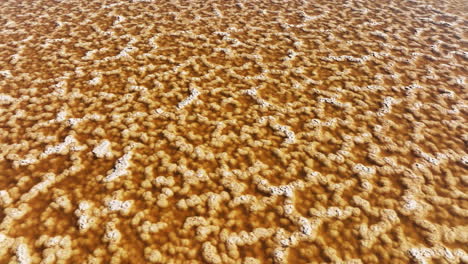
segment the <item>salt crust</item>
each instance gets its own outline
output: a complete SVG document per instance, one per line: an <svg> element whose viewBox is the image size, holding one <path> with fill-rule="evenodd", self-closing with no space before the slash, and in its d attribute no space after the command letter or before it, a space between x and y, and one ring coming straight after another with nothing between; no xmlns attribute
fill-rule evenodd
<svg viewBox="0 0 468 264"><path fill-rule="evenodd" d="M74 205L74 221L81 233L93 228L105 229L87 261L99 263L107 253L111 264L128 261L126 227L132 225L145 245L143 257L151 263L169 263L171 258L192 258L209 263L260 263L270 258L276 263L287 263L302 244L314 243L326 258L335 263L361 263L336 250L344 237L356 236L363 259L374 262L377 255L388 261L388 256L374 253L373 248L388 247L396 261L430 262L432 258L443 258L450 262L467 262L465 251L443 245L467 242L463 226L450 226L468 213L457 201L466 197L460 184L468 182L460 173L468 164L466 153L460 147L467 136L456 137L452 132L463 128L460 121L466 107L458 90L466 87L465 77L459 75L468 53L458 49L464 34L460 16L448 13L443 2L430 5L421 1L412 1L406 8L411 12L424 9L424 16L414 13L411 33L406 37L405 25L372 20L352 26L360 37L352 40L347 21L337 20L339 24L329 28L313 27L344 10L353 14L377 12L370 1L357 7L351 1L341 6L321 5L321 14L310 14L316 4L300 0L288 17L297 16L297 23L285 18L286 5L274 10L240 2L230 5L207 2L209 9L195 13L192 22L209 23L207 19L229 17L233 7L237 16L261 17L274 14L275 21L248 23L248 31L235 23L224 29L215 26L207 35L191 29L165 31L162 25L146 29L132 26L132 7L125 2L101 5L110 23L105 29L92 15L74 24L59 16L51 26L59 30L70 29L70 33L40 40L37 51L49 67L71 63L73 69L47 79L38 74L30 75L27 69L37 69L37 60L24 51L40 39L34 35L10 39L17 53L7 57L0 73L0 83L15 88L2 91L0 95L6 141L21 138L20 142L2 144L1 161L13 163L4 170L14 183L0 189L0 204L5 208L0 230L12 230L17 226L27 227L37 219L45 229L66 230L66 221L54 222L54 210L67 213ZM0 255L10 254L14 262L23 263L63 261L82 252L75 245L88 240L66 236L42 237L34 240L10 237L2 232L0 236ZM138 140L150 147L149 156L127 147L99 186L114 193L100 201L86 200L93 179L77 173L90 163L89 157L108 158L113 156L111 145L118 146L115 136L122 140ZM215 63L212 56L197 55L179 60L178 56L166 55L172 39L176 39L178 50L207 48L217 56L223 56L223 63ZM145 7L153 7L151 0L132 1L143 13L135 19L148 15L151 21L160 20L166 15L175 21L183 21L179 11L145 12ZM401 229L402 217L424 231L421 239L398 234L398 248L390 236ZM11 18L3 27L6 39L25 31ZM77 180L82 179L69 194L57 187L65 177ZM269 256L241 257L260 244L268 246ZM102 71L94 68L136 63L132 76L125 76L130 68ZM111 82L115 75L127 82L122 97ZM281 143L271 140L257 128L272 128L274 135L286 138ZM50 195L50 206L39 213L31 206ZM56 144L58 137L40 131L51 128L58 133L71 131L63 142ZM42 172L42 164L57 158L73 164L66 168L59 162ZM424 46L428 31L433 32L426 48L408 48L406 39ZM173 144L181 154L176 161L163 150ZM210 128L216 124L216 132L200 135L197 131L199 124ZM92 46L116 42L116 56L106 56L113 48ZM79 25L92 29L88 39L75 29ZM94 113L101 103L112 111L111 115ZM191 94L179 103L170 100L180 98L187 84ZM156 246L159 232L170 238L167 243ZM131 167L133 163L151 164L143 172ZM275 62L263 49L281 52ZM427 220L428 213L445 220L443 224ZM351 219L362 221L348 228L340 228ZM434 245L431 249L417 247L423 240ZM440 181L450 190L440 197ZM225 116L213 115L229 105L233 111L224 111ZM399 135L401 125L410 127L405 135ZM55 45L60 45L55 55L46 53ZM406 2L389 5L393 12ZM425 62L416 72L412 69L420 60ZM443 138L443 144L433 141L434 134ZM128 199L128 194L140 197L137 203ZM90 111L84 117L75 117L71 114ZM77 141L84 135L101 138ZM354 52L355 45L362 46L364 53ZM192 115L186 111L191 103L196 114ZM253 99L248 109L240 102ZM316 256L301 252L311 262ZM341 55L341 49L349 49L351 55ZM120 178L131 173L138 179ZM142 109L132 110L131 106L145 105ZM245 211L249 214L247 229L245 225ZM83 152L88 145L95 147L92 151ZM441 83L436 90L430 84L435 82ZM191 132L186 134L180 128L186 126ZM356 78L353 71L366 73ZM139 29L135 36L127 29ZM247 61L239 66L232 60ZM16 83L31 85L27 90ZM219 167L205 166L214 161ZM448 214L438 208L446 205ZM123 14L117 10L123 7L128 11ZM401 122L391 121L396 114ZM75 54L73 48L85 49ZM44 246L43 253L34 251ZM51 90L45 93L38 86Z"/></svg>

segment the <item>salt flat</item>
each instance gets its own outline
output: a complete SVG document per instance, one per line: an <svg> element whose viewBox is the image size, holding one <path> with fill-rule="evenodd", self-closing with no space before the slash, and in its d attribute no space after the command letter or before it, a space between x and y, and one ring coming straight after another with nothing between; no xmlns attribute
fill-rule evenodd
<svg viewBox="0 0 468 264"><path fill-rule="evenodd" d="M43 0L31 1L7 0L0 3L0 263L242 263L468 263L468 161L467 146L468 6L466 1L378 0L323 1L275 0L111 1Z"/></svg>

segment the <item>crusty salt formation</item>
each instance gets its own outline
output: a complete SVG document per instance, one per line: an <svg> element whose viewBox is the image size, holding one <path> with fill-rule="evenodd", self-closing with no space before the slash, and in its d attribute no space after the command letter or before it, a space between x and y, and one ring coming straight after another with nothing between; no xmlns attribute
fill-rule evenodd
<svg viewBox="0 0 468 264"><path fill-rule="evenodd" d="M240 263L468 263L468 153L467 98L468 52L467 1L455 0L338 1L264 0L240 0L168 1L152 0L26 1L8 0L0 2L0 263Z"/></svg>

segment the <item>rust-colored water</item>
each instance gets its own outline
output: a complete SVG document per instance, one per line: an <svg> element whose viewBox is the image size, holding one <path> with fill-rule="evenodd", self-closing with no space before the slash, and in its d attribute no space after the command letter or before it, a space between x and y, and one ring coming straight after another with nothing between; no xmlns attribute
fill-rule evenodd
<svg viewBox="0 0 468 264"><path fill-rule="evenodd" d="M463 0L353 1L246 0L168 1L146 0L118 1L26 1L8 0L0 4L0 263L316 263L468 263L468 159L467 148L468 4Z"/></svg>

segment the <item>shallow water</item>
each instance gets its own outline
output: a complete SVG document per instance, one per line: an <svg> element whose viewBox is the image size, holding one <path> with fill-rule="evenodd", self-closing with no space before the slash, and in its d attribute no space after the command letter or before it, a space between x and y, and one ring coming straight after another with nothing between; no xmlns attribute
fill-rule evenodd
<svg viewBox="0 0 468 264"><path fill-rule="evenodd" d="M467 263L468 179L466 81L468 61L467 4L462 1L88 1L7 1L0 3L0 183L0 263L410 263Z"/></svg>

